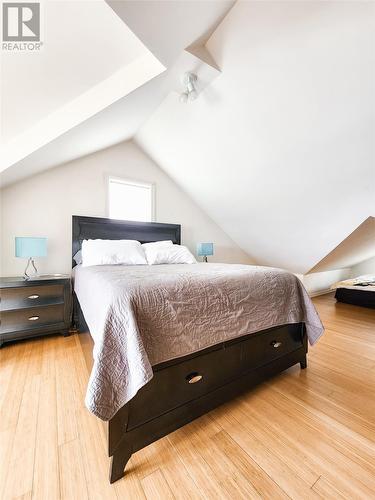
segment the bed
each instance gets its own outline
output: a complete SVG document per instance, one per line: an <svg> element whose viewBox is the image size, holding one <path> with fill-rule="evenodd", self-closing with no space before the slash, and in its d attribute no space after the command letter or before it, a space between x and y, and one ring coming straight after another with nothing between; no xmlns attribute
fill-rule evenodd
<svg viewBox="0 0 375 500"><path fill-rule="evenodd" d="M375 308L375 275L363 275L356 278L346 280L339 282L332 286L335 291L335 299L339 302L370 308Z"/></svg>
<svg viewBox="0 0 375 500"><path fill-rule="evenodd" d="M93 365L85 402L90 411L106 422L108 429L108 453L111 458L110 483L122 478L127 463L133 453L239 394L254 385L298 363L306 369L308 344L316 342L324 330L317 313L300 281L293 275L282 270L249 266L198 263L151 266L95 266L83 268L73 260L74 290L74 321L80 331L90 333L94 340ZM133 239L144 243L167 240L180 245L181 227L175 224L131 222L89 217L73 216L72 256L76 255L85 239Z"/></svg>

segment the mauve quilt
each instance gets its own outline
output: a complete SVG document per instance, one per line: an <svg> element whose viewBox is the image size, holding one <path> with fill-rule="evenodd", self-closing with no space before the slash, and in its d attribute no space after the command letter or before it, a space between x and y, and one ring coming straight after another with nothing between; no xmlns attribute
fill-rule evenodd
<svg viewBox="0 0 375 500"><path fill-rule="evenodd" d="M305 289L297 277L281 269L244 265L199 263L146 266L109 266L75 267L74 288L94 342L94 362L85 401L89 410L103 420L108 420L153 377L152 365L189 354L230 339L265 329L290 323L305 322L310 344L314 344L324 331L320 318Z"/></svg>

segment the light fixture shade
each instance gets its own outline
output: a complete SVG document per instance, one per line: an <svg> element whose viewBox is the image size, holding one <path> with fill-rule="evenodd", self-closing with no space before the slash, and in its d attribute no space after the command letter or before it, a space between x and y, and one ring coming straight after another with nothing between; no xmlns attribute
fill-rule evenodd
<svg viewBox="0 0 375 500"><path fill-rule="evenodd" d="M192 101L193 101L198 98L198 93L196 89L195 85L197 81L197 75L191 72L187 72L182 76L181 81L185 88L184 92L180 95L180 102L185 103Z"/></svg>
<svg viewBox="0 0 375 500"><path fill-rule="evenodd" d="M47 257L47 238L23 237L15 237L15 256L23 258L38 257Z"/></svg>
<svg viewBox="0 0 375 500"><path fill-rule="evenodd" d="M197 248L197 255L200 256L211 256L214 254L213 247L213 243L198 243Z"/></svg>
<svg viewBox="0 0 375 500"><path fill-rule="evenodd" d="M197 99L198 95L197 91L194 88L193 90L189 92L188 97L190 101L193 101Z"/></svg>

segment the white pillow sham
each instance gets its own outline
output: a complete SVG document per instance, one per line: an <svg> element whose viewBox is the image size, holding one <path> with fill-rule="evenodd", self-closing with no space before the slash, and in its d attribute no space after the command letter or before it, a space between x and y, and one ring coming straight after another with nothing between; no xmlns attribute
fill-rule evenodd
<svg viewBox="0 0 375 500"><path fill-rule="evenodd" d="M74 254L73 259L77 265L83 264L82 263L82 250L78 250L80 251L77 251L75 255Z"/></svg>
<svg viewBox="0 0 375 500"><path fill-rule="evenodd" d="M172 240L164 240L160 241L152 242L142 244L142 246L144 249L149 248L163 248L173 246L173 244Z"/></svg>
<svg viewBox="0 0 375 500"><path fill-rule="evenodd" d="M170 246L153 246L145 247L145 252L148 264L150 265L165 264L192 264L196 263L196 260L189 250L185 246L177 245L172 245Z"/></svg>
<svg viewBox="0 0 375 500"><path fill-rule="evenodd" d="M82 266L84 267L98 265L122 264L127 265L138 265L147 264L147 262L144 251L139 241L133 240L109 240L95 239L93 240L84 240L82 243Z"/></svg>

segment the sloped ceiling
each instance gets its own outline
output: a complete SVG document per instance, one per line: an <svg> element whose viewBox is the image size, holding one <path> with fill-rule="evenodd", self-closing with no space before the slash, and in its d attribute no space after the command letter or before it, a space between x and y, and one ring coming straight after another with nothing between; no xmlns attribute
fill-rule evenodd
<svg viewBox="0 0 375 500"><path fill-rule="evenodd" d="M235 0L128 0L124 1L114 0L105 0L108 4L153 53L166 67L170 67L181 52L181 48L186 48L194 43L202 44L206 42L208 38L233 5Z"/></svg>
<svg viewBox="0 0 375 500"><path fill-rule="evenodd" d="M15 54L9 54L3 64L3 70L9 82L2 93L1 120L11 129L10 112L21 108L13 101L4 106L11 91L13 82L23 84L27 78L33 82L27 97L32 102L27 109L28 127L24 122L22 114L15 113L18 123L26 129L14 139L2 144L0 168L2 186L27 176L131 138L175 85L174 67L184 50L196 42L202 44L233 5L234 0L186 0L174 2L158 1L120 1L86 0L73 2L57 1L46 2L45 25L47 30L45 47L40 60L29 59L35 55L24 54L22 60L15 59ZM32 75L27 75L31 65Z"/></svg>
<svg viewBox="0 0 375 500"><path fill-rule="evenodd" d="M207 43L207 48L223 72L200 96L198 100L186 106L181 105L176 94L169 95L136 135L136 140L145 150L227 233L243 249L260 263L283 267L299 273L306 273L370 215L375 215L375 104L374 99L375 77L375 4L371 2L239 2L234 6Z"/></svg>
<svg viewBox="0 0 375 500"><path fill-rule="evenodd" d="M135 136L137 142L211 217L240 247L262 264L283 267L299 273L307 273L367 218L375 215L375 4L371 2L352 2L238 1L232 8L233 0L119 1L107 0L107 8L130 36L134 36L161 67L123 98L120 91L100 109L60 131L58 135L21 156L8 158L11 165L1 176L4 183L14 182L23 177ZM201 93L195 102L184 105L179 102L176 80L181 70L181 54L189 51L223 71ZM92 82L87 81L88 93L97 88L100 94L107 95L105 87L96 88L123 70L110 69L98 59L90 64L106 68L106 75L91 74ZM86 66L76 68L77 75L86 74ZM114 39L121 61L121 45Z"/></svg>
<svg viewBox="0 0 375 500"><path fill-rule="evenodd" d="M2 74L1 83L1 158L0 171L6 169L108 106L164 71L165 67L102 0L90 1L44 1L41 7L44 15L43 46L41 51L20 53L1 51Z"/></svg>
<svg viewBox="0 0 375 500"><path fill-rule="evenodd" d="M375 217L369 217L359 226L333 250L309 271L310 273L321 272L339 269L351 268L359 263L375 257Z"/></svg>
<svg viewBox="0 0 375 500"><path fill-rule="evenodd" d="M42 7L44 15L43 48L38 52L32 53L28 52L20 53L2 51L2 119L1 138L4 143L28 129L47 116L112 75L121 68L150 52L147 48L107 5L104 0L92 2L74 1L76 2L47 1ZM23 111L16 114L15 110Z"/></svg>

